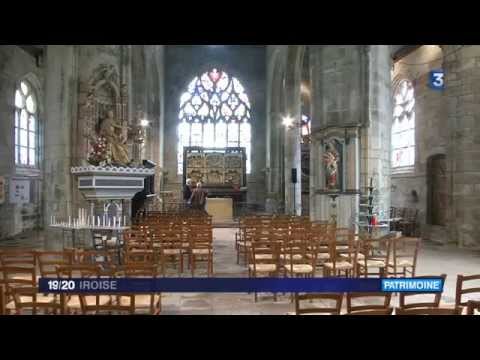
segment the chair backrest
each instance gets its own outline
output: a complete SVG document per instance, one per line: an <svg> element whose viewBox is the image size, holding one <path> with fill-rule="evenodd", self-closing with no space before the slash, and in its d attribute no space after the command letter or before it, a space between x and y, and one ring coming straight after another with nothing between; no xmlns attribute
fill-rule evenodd
<svg viewBox="0 0 480 360"><path fill-rule="evenodd" d="M345 315L347 315L392 315L394 308L392 307L385 307L387 308L368 310L364 310L356 311Z"/></svg>
<svg viewBox="0 0 480 360"><path fill-rule="evenodd" d="M4 284L0 283L0 316L6 314L6 287Z"/></svg>
<svg viewBox="0 0 480 360"><path fill-rule="evenodd" d="M424 308L439 308L440 304L442 293L415 292L400 292L399 297L399 308L403 310L405 309ZM415 296L419 296L420 294L423 298L427 296L432 297L434 299L430 302L422 300L421 302L411 302L407 303L406 300L409 296L411 298ZM432 276L427 276L425 275L414 277L419 279L424 278L439 278L443 279L444 285L447 275L442 273L439 277L438 275Z"/></svg>
<svg viewBox="0 0 480 360"><path fill-rule="evenodd" d="M35 287L37 279L36 278L36 269L32 267L19 266L9 265L6 266L0 266L0 284L5 285L7 294L11 293L10 292L11 288L16 287Z"/></svg>
<svg viewBox="0 0 480 360"><path fill-rule="evenodd" d="M467 303L467 315L474 315L476 310L477 311L480 312L480 301L476 301L470 300Z"/></svg>
<svg viewBox="0 0 480 360"><path fill-rule="evenodd" d="M36 253L38 265L41 277L56 277L57 273L56 266L65 265L70 265L73 263L74 255L73 251L66 250L64 251L39 251Z"/></svg>
<svg viewBox="0 0 480 360"><path fill-rule="evenodd" d="M347 295L347 313L350 314L361 311L387 310L390 306L391 300L391 293L384 293L352 292L348 292ZM373 300L376 300L376 303L369 303Z"/></svg>
<svg viewBox="0 0 480 360"><path fill-rule="evenodd" d="M156 259L156 255L153 251L143 250L139 250L137 251L126 251L124 255L124 260L125 264L130 265L150 265L156 263L157 257Z"/></svg>
<svg viewBox="0 0 480 360"><path fill-rule="evenodd" d="M461 307L447 308L442 308L436 307L438 308L420 308L404 309L398 308L394 311L396 315L461 315L462 309Z"/></svg>
<svg viewBox="0 0 480 360"><path fill-rule="evenodd" d="M0 266L12 266L27 267L31 267L35 268L37 263L36 250L25 250L13 249L9 249L0 251Z"/></svg>
<svg viewBox="0 0 480 360"><path fill-rule="evenodd" d="M251 257L249 261L250 264L253 264L253 272L255 273L257 270L257 265L262 264L273 264L277 265L279 262L279 244L275 241L268 239L269 240L255 241L252 243L250 255Z"/></svg>
<svg viewBox="0 0 480 360"><path fill-rule="evenodd" d="M456 298L455 302L456 306L467 306L468 300L480 300L480 274L466 276L461 274L457 276L456 291ZM463 299L465 294L475 294L477 299ZM464 288L465 282L473 282L474 287Z"/></svg>
<svg viewBox="0 0 480 360"><path fill-rule="evenodd" d="M311 293L303 294L295 293L295 311L296 315L311 314L322 314L340 315L342 305L343 297L343 293ZM321 304L316 303L320 300ZM325 304L326 301L329 304Z"/></svg>

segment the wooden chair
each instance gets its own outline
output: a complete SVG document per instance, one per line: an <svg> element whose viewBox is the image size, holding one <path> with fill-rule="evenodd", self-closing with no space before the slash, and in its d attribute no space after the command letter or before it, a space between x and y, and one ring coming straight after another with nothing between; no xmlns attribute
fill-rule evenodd
<svg viewBox="0 0 480 360"><path fill-rule="evenodd" d="M370 310L362 310L350 313L345 315L368 315L366 316L373 315L392 315L394 310L394 308L392 307L388 307L386 308Z"/></svg>
<svg viewBox="0 0 480 360"><path fill-rule="evenodd" d="M416 268L418 253L420 248L421 238L401 237L391 239L392 256L390 257L387 269L388 275L391 275L395 277L401 276L406 277L408 276L415 277Z"/></svg>
<svg viewBox="0 0 480 360"><path fill-rule="evenodd" d="M157 265L128 264L117 270L116 277L123 276L129 278L157 278L159 274ZM146 310L152 315L158 315L161 311L161 293L151 293L149 294L130 294L135 296L135 313L138 309L143 312ZM121 297L119 300L117 297L117 301L123 302L122 305L127 306L131 304L131 299L127 297Z"/></svg>
<svg viewBox="0 0 480 360"><path fill-rule="evenodd" d="M199 262L206 262L207 266L207 273L208 277L213 276L213 243L212 229L211 225L197 225L195 226L191 226L189 236L189 245L188 253L190 266L192 277L196 276L195 275L196 264Z"/></svg>
<svg viewBox="0 0 480 360"><path fill-rule="evenodd" d="M36 250L34 250L7 249L9 250L4 250L0 251L0 266L15 266L31 268L36 268L37 262Z"/></svg>
<svg viewBox="0 0 480 360"><path fill-rule="evenodd" d="M314 242L309 242L306 237L306 233L297 231L296 233L297 237L294 239L289 239L281 245L280 260L282 264L285 276L294 277L313 277L315 276L317 249Z"/></svg>
<svg viewBox="0 0 480 360"><path fill-rule="evenodd" d="M475 311L476 311L480 312L480 301L476 301L470 300L467 303L467 315L475 315Z"/></svg>
<svg viewBox="0 0 480 360"><path fill-rule="evenodd" d="M323 273L323 267L324 263L330 261L330 251L328 238L327 233L327 224L312 224L310 232L310 236L311 246L316 249L316 254L311 254L307 253L306 257L315 257L316 261L315 265L316 269L321 269Z"/></svg>
<svg viewBox="0 0 480 360"><path fill-rule="evenodd" d="M84 315L94 313L96 313L98 309L98 305L106 305L112 303L112 297L108 295L94 294L96 295L80 294L67 294L64 298L64 312L67 314L78 314L80 313ZM99 278L102 271L101 265L81 264L74 264L72 265L65 265L57 266L57 276L62 279L79 278Z"/></svg>
<svg viewBox="0 0 480 360"><path fill-rule="evenodd" d="M456 289L455 306L460 307L467 307L469 300L480 300L480 274L466 276L466 275L459 274L457 276ZM474 287L465 288L465 282L473 282L473 284L471 283ZM475 295L474 299L471 298L471 295Z"/></svg>
<svg viewBox="0 0 480 360"><path fill-rule="evenodd" d="M409 309L422 308L439 308L441 299L442 293L436 293L414 292L415 293L409 292L399 292L399 308L403 310ZM433 297L433 301L429 302L422 301L420 302L411 302L407 303L406 300L409 296L411 298L419 295L424 297L428 296ZM439 278L443 279L444 285L447 275L442 273L440 276L436 275L437 276L428 276L424 275L415 277L416 278Z"/></svg>
<svg viewBox="0 0 480 360"><path fill-rule="evenodd" d="M2 276L1 282L5 287L5 308L7 313L13 313L20 314L25 311L33 315L37 314L37 310L43 309L45 313L53 312L54 313L61 311L60 304L52 294L44 295L38 293L36 270L35 268L12 266L2 266L0 269Z"/></svg>
<svg viewBox="0 0 480 360"><path fill-rule="evenodd" d="M358 243L359 248L358 249L357 261L356 263L358 276L366 278L370 276L381 277L387 277L387 265L391 256L391 235L387 235L376 239L370 237L360 236Z"/></svg>
<svg viewBox="0 0 480 360"><path fill-rule="evenodd" d="M362 293L348 292L347 295L347 314L352 315L390 315L394 309L390 307L392 293ZM373 300L377 300L381 302L376 304L367 303ZM360 300L360 303L355 303Z"/></svg>
<svg viewBox="0 0 480 360"><path fill-rule="evenodd" d="M256 241L252 242L251 253L248 268L248 276L255 278L264 276L273 277L278 277L279 271L279 247L277 242L270 240L264 241ZM254 295L255 302L259 299L256 291ZM274 300L277 300L276 294L274 294Z"/></svg>
<svg viewBox="0 0 480 360"><path fill-rule="evenodd" d="M71 250L66 250L62 251L40 251L36 252L38 268L39 268L40 276L44 278L51 277L57 277L57 273L56 266L69 265L73 264L74 258L74 252Z"/></svg>
<svg viewBox="0 0 480 360"><path fill-rule="evenodd" d="M343 293L311 293L303 294L295 293L295 315L317 314L321 314L340 315L342 305L343 297ZM323 304L324 302L333 303L333 305L327 305ZM314 306L319 300L322 304ZM309 304L304 306L303 304Z"/></svg>
<svg viewBox="0 0 480 360"><path fill-rule="evenodd" d="M0 283L0 316L5 315L6 315L6 292L5 285L2 283Z"/></svg>
<svg viewBox="0 0 480 360"><path fill-rule="evenodd" d="M404 309L398 308L395 310L395 314L398 315L461 315L462 309L463 308L457 307L453 308L422 308Z"/></svg>
<svg viewBox="0 0 480 360"><path fill-rule="evenodd" d="M357 247L354 241L354 232L347 230L346 235L343 230L339 232L331 232L328 236L328 241L330 257L328 262L323 263L324 277L333 276L343 276L350 277L355 275ZM337 233L340 241L337 244Z"/></svg>
<svg viewBox="0 0 480 360"><path fill-rule="evenodd" d="M183 260L184 251L182 234L175 231L166 230L168 231L162 231L159 235L160 246L159 250L160 260L164 272L166 271L166 267L169 263L176 267L179 264L178 271L179 275L183 273L184 265Z"/></svg>

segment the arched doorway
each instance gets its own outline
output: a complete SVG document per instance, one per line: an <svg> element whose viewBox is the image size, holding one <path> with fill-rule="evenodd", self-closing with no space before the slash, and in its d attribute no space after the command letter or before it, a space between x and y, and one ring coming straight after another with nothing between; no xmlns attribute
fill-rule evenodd
<svg viewBox="0 0 480 360"><path fill-rule="evenodd" d="M446 158L444 154L439 154L429 157L427 165L427 187L428 191L427 210L427 221L429 225L445 226L447 219L447 198L448 200L446 169Z"/></svg>

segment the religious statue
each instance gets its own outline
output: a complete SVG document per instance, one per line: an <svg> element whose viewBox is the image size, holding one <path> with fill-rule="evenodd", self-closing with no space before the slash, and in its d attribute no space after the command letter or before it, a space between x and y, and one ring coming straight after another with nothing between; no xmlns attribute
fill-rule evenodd
<svg viewBox="0 0 480 360"><path fill-rule="evenodd" d="M112 110L108 110L106 118L104 118L100 125L99 135L104 137L107 143L110 148L111 154L111 159L112 163L120 165L128 165L130 161L126 144L126 139L123 135L123 130L129 128L117 122L115 118Z"/></svg>
<svg viewBox="0 0 480 360"><path fill-rule="evenodd" d="M92 149L88 161L92 164L97 166L114 165L119 165L124 166L129 165L131 161L129 157L126 143L127 139L123 135L124 130L128 129L128 126L125 126L116 121L113 110L109 110L105 118L101 122L95 138L90 135L89 137L92 144Z"/></svg>
<svg viewBox="0 0 480 360"><path fill-rule="evenodd" d="M337 152L333 143L331 143L326 145L326 151L323 156L323 160L325 164L327 185L327 189L332 190L339 190L338 181L338 174L339 168L340 154Z"/></svg>

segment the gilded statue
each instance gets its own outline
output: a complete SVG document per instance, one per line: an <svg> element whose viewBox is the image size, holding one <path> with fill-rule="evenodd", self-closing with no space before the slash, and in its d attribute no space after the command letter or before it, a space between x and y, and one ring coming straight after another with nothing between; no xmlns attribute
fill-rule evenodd
<svg viewBox="0 0 480 360"><path fill-rule="evenodd" d="M130 162L126 143L127 139L123 135L124 130L128 128L117 121L114 116L114 112L111 110L109 110L106 117L103 120L100 125L99 135L105 138L107 145L110 149L111 153L111 163L119 165L128 165Z"/></svg>

